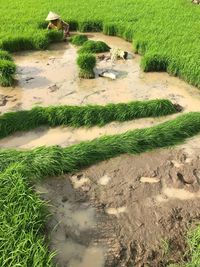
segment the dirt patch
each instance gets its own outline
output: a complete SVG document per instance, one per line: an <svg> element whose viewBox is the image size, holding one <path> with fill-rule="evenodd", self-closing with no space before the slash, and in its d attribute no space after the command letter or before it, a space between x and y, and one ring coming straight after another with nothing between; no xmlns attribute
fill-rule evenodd
<svg viewBox="0 0 200 267"><path fill-rule="evenodd" d="M171 263L182 262L186 259L184 255L187 248L185 241L185 236L187 229L200 219L199 209L200 201L200 162L198 157L190 158L183 149L168 149L146 153L136 156L127 155L106 161L86 169L79 173L45 180L41 185L45 192L41 195L53 205L49 208L53 215L48 224L48 230L51 234L51 249L59 251L56 261L62 266L75 266L72 264L75 258L80 259L76 266L91 267L102 266L108 267L115 266L133 266L140 267L144 266L161 267ZM89 261L91 265L84 265L84 260L90 248L98 253L90 253L95 257L95 261ZM69 242L71 247L68 251ZM74 253L72 247L77 251Z"/></svg>

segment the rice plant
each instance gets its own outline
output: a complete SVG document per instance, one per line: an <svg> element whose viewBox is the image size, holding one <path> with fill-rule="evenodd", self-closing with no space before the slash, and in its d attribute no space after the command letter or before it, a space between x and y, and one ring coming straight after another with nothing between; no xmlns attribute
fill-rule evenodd
<svg viewBox="0 0 200 267"><path fill-rule="evenodd" d="M82 46L87 40L88 42L88 37L85 35L77 35L73 36L70 40L71 43L77 46Z"/></svg>
<svg viewBox="0 0 200 267"><path fill-rule="evenodd" d="M105 42L99 41L87 40L89 41L86 41L83 45L78 51L78 53L100 53L107 52L111 49L110 48Z"/></svg>
<svg viewBox="0 0 200 267"><path fill-rule="evenodd" d="M37 107L27 111L21 111L6 113L0 116L0 138L5 137L18 131L27 131L43 125L50 126L50 127L63 126L79 127L84 126L89 127L97 125L102 126L113 121L119 121L119 122L137 119L147 117L155 117L169 115L178 112L177 108L171 101L164 99L156 99L158 100L140 101L136 101L128 103L110 104L103 106L96 105L80 106L59 106L41 107Z"/></svg>
<svg viewBox="0 0 200 267"><path fill-rule="evenodd" d="M44 204L32 190L28 184L29 172L26 167L18 163L11 166L4 172L0 174L0 230L0 267L17 266L38 266L53 267L52 260L53 254L48 252L43 233L44 233L44 223L46 219Z"/></svg>
<svg viewBox="0 0 200 267"><path fill-rule="evenodd" d="M77 61L77 62L79 69L79 77L82 78L87 79L91 79L95 78L95 75L94 68L96 65L96 58L93 54L87 53L82 53L78 56Z"/></svg>
<svg viewBox="0 0 200 267"><path fill-rule="evenodd" d="M16 67L15 63L10 60L2 59L0 59L0 85L5 86L11 86L13 82L13 77L16 71Z"/></svg>

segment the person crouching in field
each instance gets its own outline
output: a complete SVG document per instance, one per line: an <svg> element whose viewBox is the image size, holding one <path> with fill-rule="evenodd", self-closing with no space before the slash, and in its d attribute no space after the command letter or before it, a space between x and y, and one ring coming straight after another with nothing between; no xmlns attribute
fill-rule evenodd
<svg viewBox="0 0 200 267"><path fill-rule="evenodd" d="M60 16L53 12L49 12L48 17L47 15L46 21L49 21L49 23L47 27L48 30L54 29L58 30L62 30L63 32L63 40L66 41L67 37L68 36L70 35L69 30L69 24L63 21Z"/></svg>

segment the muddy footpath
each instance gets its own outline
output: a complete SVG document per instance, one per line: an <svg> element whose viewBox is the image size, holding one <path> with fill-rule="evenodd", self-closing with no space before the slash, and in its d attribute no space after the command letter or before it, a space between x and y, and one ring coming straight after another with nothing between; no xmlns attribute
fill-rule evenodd
<svg viewBox="0 0 200 267"><path fill-rule="evenodd" d="M200 163L199 159L200 151L200 136L196 136L185 143L175 148L161 149L139 155L124 155L95 165L76 173L72 173L58 177L48 177L44 180L37 183L34 187L39 196L46 201L51 215L46 226L46 230L49 241L50 250L58 252L54 260L60 267L164 267L177 262L182 266L184 261L188 260L186 238L186 232L200 221ZM25 52L15 54L15 58L18 68L15 87L11 88L0 88L0 112L29 109L35 106L101 104L125 102L161 98L167 98L183 107L183 112L200 111L200 91L180 80L165 73L143 73L140 68L140 57L133 54L131 44L126 42L119 38L106 36L99 33L88 34L90 39L105 41L110 47L120 47L134 55L125 62L119 59L113 69L119 74L115 81L96 76L95 80L79 80L76 63L77 49L69 44L54 44L47 51ZM90 140L108 134L118 134L132 129L148 127L155 125L179 115L175 115L158 118L147 118L134 121L121 123L113 122L103 127L81 128L77 129L60 127L52 129L44 127L25 133L18 133L0 140L0 148L7 148L30 149L40 146L58 145L64 147L86 140ZM100 69L111 69L111 62L98 61L96 75Z"/></svg>

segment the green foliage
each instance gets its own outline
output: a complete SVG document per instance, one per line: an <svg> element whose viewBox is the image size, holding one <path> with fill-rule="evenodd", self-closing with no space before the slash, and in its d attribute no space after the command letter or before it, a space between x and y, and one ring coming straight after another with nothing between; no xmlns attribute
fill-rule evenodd
<svg viewBox="0 0 200 267"><path fill-rule="evenodd" d="M100 21L95 21L89 20L87 21L80 21L78 24L78 28L80 32L98 32L102 31L103 27L102 22Z"/></svg>
<svg viewBox="0 0 200 267"><path fill-rule="evenodd" d="M13 75L14 75L16 71L16 67L15 63L9 60L0 60L0 85L5 86L11 86L13 82Z"/></svg>
<svg viewBox="0 0 200 267"><path fill-rule="evenodd" d="M76 35L74 36L70 39L71 43L77 46L82 46L87 40L88 42L88 37L85 35Z"/></svg>
<svg viewBox="0 0 200 267"><path fill-rule="evenodd" d="M88 42L87 40L79 50L78 52L81 53L100 53L107 52L111 49L110 48L105 42L99 41L88 40Z"/></svg>
<svg viewBox="0 0 200 267"><path fill-rule="evenodd" d="M0 50L0 60L4 60L13 61L13 59L11 55L6 51Z"/></svg>
<svg viewBox="0 0 200 267"><path fill-rule="evenodd" d="M87 53L82 53L78 56L77 61L77 63L79 67L79 77L81 78L90 79L95 78L94 68L96 65L96 58L93 54Z"/></svg>
<svg viewBox="0 0 200 267"><path fill-rule="evenodd" d="M54 255L49 253L42 234L44 222L46 218L44 211L44 204L27 184L29 171L23 165L16 164L11 166L4 172L0 174L0 230L0 267L17 266L43 266L52 267L51 259Z"/></svg>
<svg viewBox="0 0 200 267"><path fill-rule="evenodd" d="M113 121L126 121L140 118L149 117L155 117L169 115L177 112L176 108L169 100L159 99L161 100L137 101L128 103L114 104L109 104L105 106L94 105L82 106L76 106L38 107L31 110L25 111L21 111L6 113L0 116L0 138L5 137L18 131L27 131L43 125L46 125L51 127L60 126L64 126L79 127L83 126L90 127L97 125L102 126Z"/></svg>
<svg viewBox="0 0 200 267"><path fill-rule="evenodd" d="M188 235L188 239L189 251L189 255L191 255L191 260L187 265L186 263L186 267L199 267L200 265L200 225L199 225L193 230L189 231Z"/></svg>
<svg viewBox="0 0 200 267"><path fill-rule="evenodd" d="M142 59L141 64L141 68L142 66L143 71L147 72L152 71L167 71L168 64L168 60L165 56L153 53L146 53Z"/></svg>

